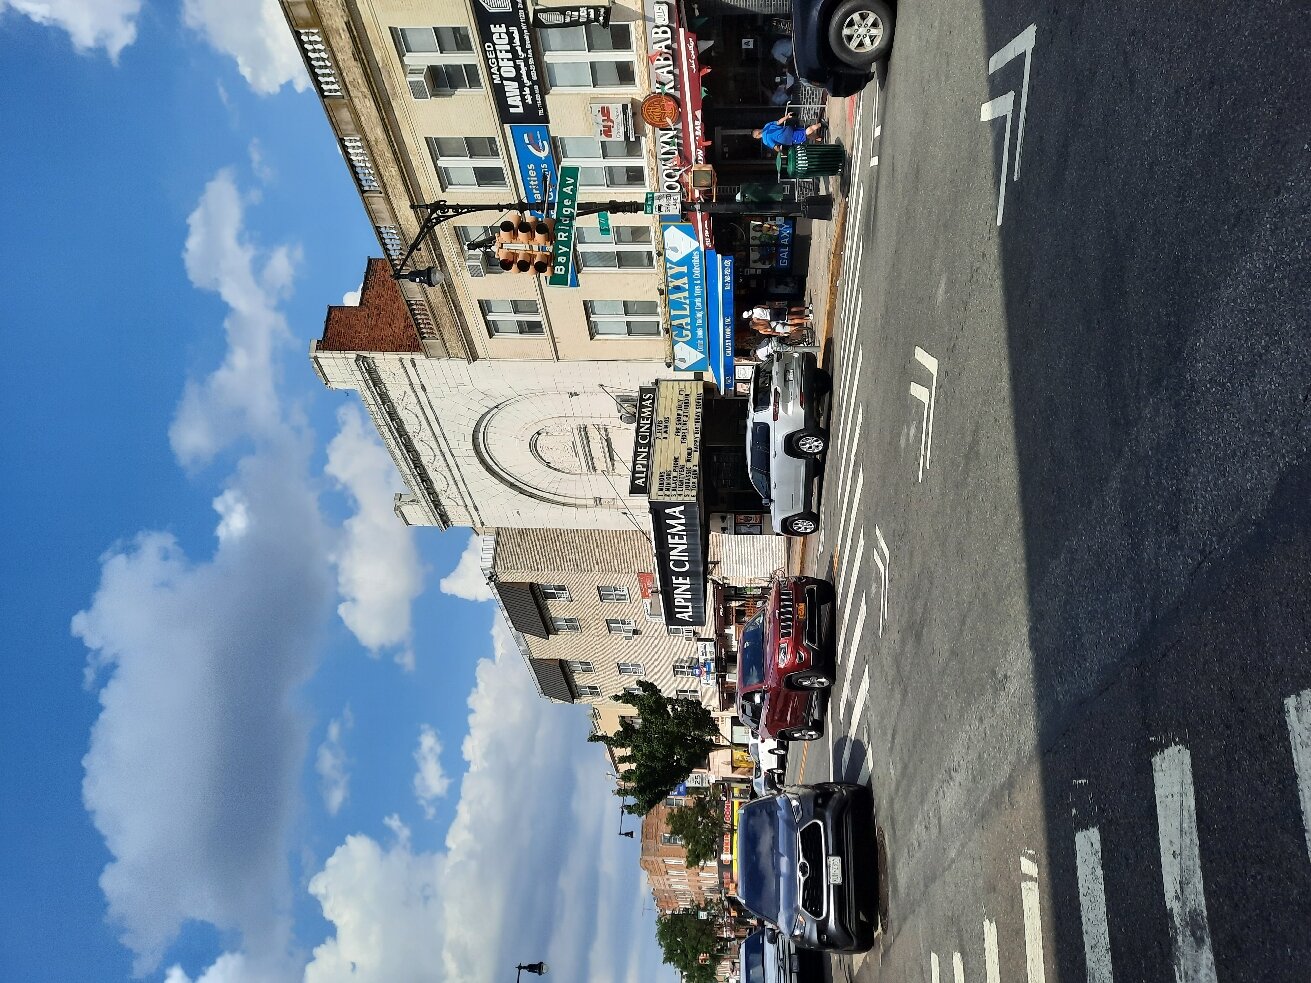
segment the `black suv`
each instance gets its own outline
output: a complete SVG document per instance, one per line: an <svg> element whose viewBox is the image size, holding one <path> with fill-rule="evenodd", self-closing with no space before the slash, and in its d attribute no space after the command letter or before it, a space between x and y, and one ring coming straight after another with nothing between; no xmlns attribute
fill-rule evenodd
<svg viewBox="0 0 1311 983"><path fill-rule="evenodd" d="M824 983L826 976L822 956L817 952L799 949L793 946L788 938L773 928L762 928L747 936L740 945L739 960L742 983Z"/></svg>
<svg viewBox="0 0 1311 983"><path fill-rule="evenodd" d="M876 930L878 873L873 820L873 799L868 788L858 785L826 783L788 788L781 793L754 800L741 809L737 833L738 897L749 910L775 927L798 947L860 953L872 947Z"/></svg>

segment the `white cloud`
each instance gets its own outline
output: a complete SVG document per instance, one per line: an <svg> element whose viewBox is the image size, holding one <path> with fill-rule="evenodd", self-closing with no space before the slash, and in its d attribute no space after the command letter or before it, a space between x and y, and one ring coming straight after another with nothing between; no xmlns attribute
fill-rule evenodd
<svg viewBox="0 0 1311 983"><path fill-rule="evenodd" d="M115 64L121 51L136 39L136 21L141 5L141 0L0 0L0 15L7 8L22 14L39 23L64 29L69 35L76 49L83 52L102 47Z"/></svg>
<svg viewBox="0 0 1311 983"><path fill-rule="evenodd" d="M339 431L329 445L325 470L356 504L357 512L344 523L341 539L334 552L342 601L337 611L358 640L375 654L381 649L399 645L397 664L413 666L411 615L411 603L423 590L423 571L410 529L395 516L392 506L395 492L404 488L390 457L358 409L352 404L338 413Z"/></svg>
<svg viewBox="0 0 1311 983"><path fill-rule="evenodd" d="M320 779L320 788L328 815L337 815L349 794L349 781L348 760L343 744L343 733L353 728L353 717L349 705L344 708L341 716L330 721L325 738L316 752L315 769Z"/></svg>
<svg viewBox="0 0 1311 983"><path fill-rule="evenodd" d="M360 287L355 289L344 294L341 302L342 306L358 306L362 295L362 283Z"/></svg>
<svg viewBox="0 0 1311 983"><path fill-rule="evenodd" d="M419 743L414 753L414 758L417 768L412 782L416 798L428 819L432 819L437 815L432 802L445 795L450 784L450 778L445 774L440 759L442 745L436 732L430 725L421 725Z"/></svg>
<svg viewBox="0 0 1311 983"><path fill-rule="evenodd" d="M203 34L215 49L234 58L241 74L256 92L270 95L289 82L298 90L306 90L309 81L289 28L276 0L184 0L183 17L185 24Z"/></svg>
<svg viewBox="0 0 1311 983"><path fill-rule="evenodd" d="M275 355L292 340L284 316L277 305L287 294L299 252L283 245L262 256L248 240L243 228L244 206L230 171L222 170L208 184L198 205L189 217L184 259L189 278L196 287L217 292L231 309L224 323L228 348L222 365L201 382L189 381L169 432L174 453L186 467L207 464L216 453L239 439L276 437L288 433L275 386Z"/></svg>
<svg viewBox="0 0 1311 983"><path fill-rule="evenodd" d="M221 958L203 978L208 983L276 979L290 967L292 890L288 854L310 722L297 706L297 692L316 666L316 642L331 612L330 546L309 469L309 440L299 427L288 422L273 385L272 339L286 331L277 303L290 281L286 250L275 250L257 273L255 252L244 240L240 200L228 174L220 173L207 187L191 220L185 260L195 284L219 293L231 307L225 324L229 346L220 370L189 389L173 425L175 453L183 464L206 457L228 442L240 440L250 445L213 504L219 516L216 551L207 558L191 559L171 534L147 531L103 557L100 582L89 607L74 617L71 630L89 647L88 678L102 705L84 761L83 800L112 857L99 878L110 920L134 955L137 974L154 969L185 922L200 920L241 938L242 951Z"/></svg>
<svg viewBox="0 0 1311 983"><path fill-rule="evenodd" d="M560 707L540 699L506 629L498 622L493 631L494 658L480 660L463 754L469 767L444 852L415 849L409 830L394 816L386 821L395 841L385 846L365 834L348 837L309 885L336 932L319 946L305 972L304 983L414 983L440 978L486 983L504 979L506 951L552 963L552 977L610 983L648 983L657 978L672 979L671 971L661 970L651 914L642 912L646 890L632 842L614 835L618 806L598 748L585 744L590 722L581 708Z"/></svg>
<svg viewBox="0 0 1311 983"><path fill-rule="evenodd" d="M474 533L470 538L454 570L439 582L440 590L449 595L475 601L486 601L492 599L492 592L481 570L481 537Z"/></svg>

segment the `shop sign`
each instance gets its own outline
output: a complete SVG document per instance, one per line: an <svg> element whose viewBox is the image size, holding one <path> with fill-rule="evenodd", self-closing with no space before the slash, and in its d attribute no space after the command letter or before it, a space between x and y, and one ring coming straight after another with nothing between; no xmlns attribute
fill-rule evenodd
<svg viewBox="0 0 1311 983"><path fill-rule="evenodd" d="M637 575L640 593L643 600L649 600L655 590L655 574L646 572L639 572Z"/></svg>
<svg viewBox="0 0 1311 983"><path fill-rule="evenodd" d="M696 502L699 497L700 463L700 444L704 388L702 382L677 380L658 382L653 428L653 443L649 498L664 502Z"/></svg>
<svg viewBox="0 0 1311 983"><path fill-rule="evenodd" d="M663 254L666 296L676 369L688 371L706 371L708 367L705 254L695 226L690 223L675 222L662 225Z"/></svg>
<svg viewBox="0 0 1311 983"><path fill-rule="evenodd" d="M573 254L576 210L579 182L579 168L574 165L566 165L560 168L560 181L556 200L555 219L555 235L552 250L552 271L548 280L550 286L568 286L578 284L573 272Z"/></svg>
<svg viewBox="0 0 1311 983"><path fill-rule="evenodd" d="M664 502L651 501L650 506L653 525L655 556L666 625L670 627L700 627L706 623L706 566L699 505L694 501Z"/></svg>
<svg viewBox="0 0 1311 983"><path fill-rule="evenodd" d="M649 490L654 419L656 402L656 389L652 387L640 387L639 393L633 452L632 456L629 495L647 496ZM642 595L649 598L649 590Z"/></svg>
<svg viewBox="0 0 1311 983"><path fill-rule="evenodd" d="M750 222L748 230L749 255L748 262L752 270L789 270L792 265L795 230L795 219L780 216L768 220Z"/></svg>
<svg viewBox="0 0 1311 983"><path fill-rule="evenodd" d="M632 140L634 136L633 117L631 104L627 102L608 102L606 103L592 103L590 107L594 135L597 139L608 140Z"/></svg>
<svg viewBox="0 0 1311 983"><path fill-rule="evenodd" d="M691 164L706 164L700 85L701 78L697 37L679 25L677 0L647 0L648 43L653 93L671 97L680 109L677 127L672 121L656 130L656 147L659 172L659 189L666 191L682 189L684 172ZM689 197L699 198L700 192L693 189Z"/></svg>
<svg viewBox="0 0 1311 983"><path fill-rule="evenodd" d="M712 776L707 772L694 772L687 777L686 783L689 788L708 788L712 783Z"/></svg>
<svg viewBox="0 0 1311 983"><path fill-rule="evenodd" d="M539 5L535 9L533 22L536 27L544 29L579 26L591 24L605 26L610 23L611 5L582 5L555 7L543 7Z"/></svg>
<svg viewBox="0 0 1311 983"><path fill-rule="evenodd" d="M538 67L538 59L525 0L474 0L473 7L488 72L490 87L494 95L500 120L504 124L529 123L546 123L548 119Z"/></svg>
<svg viewBox="0 0 1311 983"><path fill-rule="evenodd" d="M733 256L721 255L712 250L706 250L708 273L707 296L708 318L708 355L709 369L721 393L731 394L735 391L734 367L733 278L734 273Z"/></svg>

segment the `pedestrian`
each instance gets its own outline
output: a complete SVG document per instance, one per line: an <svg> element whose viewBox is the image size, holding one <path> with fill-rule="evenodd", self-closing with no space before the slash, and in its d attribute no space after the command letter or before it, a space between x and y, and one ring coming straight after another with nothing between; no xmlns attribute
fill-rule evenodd
<svg viewBox="0 0 1311 983"><path fill-rule="evenodd" d="M787 125L793 114L787 112L781 119L767 123L763 128L754 130L752 135L763 143L766 148L779 152L788 147L806 143L812 135L823 127L823 121L821 120L805 128Z"/></svg>
<svg viewBox="0 0 1311 983"><path fill-rule="evenodd" d="M808 325L812 312L809 306L788 306L785 302L779 301L755 306L743 312L743 318L749 321L752 329L758 333L767 337L779 337L791 341L801 336Z"/></svg>

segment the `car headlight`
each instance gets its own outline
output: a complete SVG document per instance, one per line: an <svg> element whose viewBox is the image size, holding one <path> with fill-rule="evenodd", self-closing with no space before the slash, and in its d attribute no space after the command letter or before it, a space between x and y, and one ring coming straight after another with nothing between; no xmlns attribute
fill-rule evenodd
<svg viewBox="0 0 1311 983"><path fill-rule="evenodd" d="M806 918L802 915L797 913L792 930L793 937L804 937L806 924Z"/></svg>
<svg viewBox="0 0 1311 983"><path fill-rule="evenodd" d="M795 820L800 822L802 815L800 799L793 795L789 794L786 797L790 805Z"/></svg>

